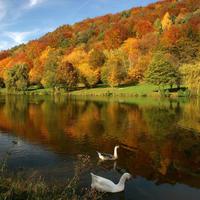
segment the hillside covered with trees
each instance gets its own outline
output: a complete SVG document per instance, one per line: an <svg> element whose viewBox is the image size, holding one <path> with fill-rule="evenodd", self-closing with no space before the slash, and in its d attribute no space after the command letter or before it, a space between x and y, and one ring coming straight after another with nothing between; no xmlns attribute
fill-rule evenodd
<svg viewBox="0 0 200 200"><path fill-rule="evenodd" d="M163 0L149 5L145 7L138 7L115 14L109 14L104 16L91 19L87 19L73 25L64 25L36 40L0 52L0 86L5 87L9 90L25 90L30 86L35 86L39 88L64 88L67 90L73 90L81 86L87 88L96 87L98 84L103 83L113 87L124 85L134 85L143 82L151 83L160 86L164 85L175 86L186 85L193 93L200 93L200 0Z"/></svg>

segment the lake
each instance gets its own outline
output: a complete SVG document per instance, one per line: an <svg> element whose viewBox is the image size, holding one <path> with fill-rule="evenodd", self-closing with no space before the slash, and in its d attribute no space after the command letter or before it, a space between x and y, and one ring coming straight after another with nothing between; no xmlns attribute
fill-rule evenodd
<svg viewBox="0 0 200 200"><path fill-rule="evenodd" d="M14 171L24 170L26 174L36 173L42 176L49 183L61 184L74 175L74 166L77 160L77 155L81 154L90 156L92 164L91 169L84 173L80 180L83 187L90 187L91 179L90 172L103 176L117 182L123 172L128 172L132 174L133 178L126 183L125 191L117 194L109 194L104 199L137 200L196 200L200 199L200 100L190 100L181 99L177 100L141 98L94 98L90 99L86 98L81 99L77 98L51 97L0 96L0 157L4 158L9 151L8 168ZM116 162L112 161L99 162L96 151L112 153L115 145L120 145L119 152L119 158Z"/></svg>

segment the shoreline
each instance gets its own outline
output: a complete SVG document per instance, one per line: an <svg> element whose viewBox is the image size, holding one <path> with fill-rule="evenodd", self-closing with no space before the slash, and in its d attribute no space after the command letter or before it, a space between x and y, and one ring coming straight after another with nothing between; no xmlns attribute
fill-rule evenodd
<svg viewBox="0 0 200 200"><path fill-rule="evenodd" d="M23 91L8 91L4 88L0 89L0 94L3 95L17 95L38 96L49 96L56 95L74 97L123 97L132 98L130 97L139 98L143 97L158 98L174 98L185 97L189 97L189 95L185 93L187 92L182 90L177 91L173 91L171 92L169 88L164 88L161 92L163 93L159 92L158 87L154 85L142 84L143 85L130 86L114 88L108 87L99 87L87 89L76 90L67 92L64 89L56 90L52 88L43 89L39 89Z"/></svg>

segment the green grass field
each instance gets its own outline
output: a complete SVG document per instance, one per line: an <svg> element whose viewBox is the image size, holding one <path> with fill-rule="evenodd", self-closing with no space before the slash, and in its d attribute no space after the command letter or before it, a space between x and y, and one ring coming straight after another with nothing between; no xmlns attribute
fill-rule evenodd
<svg viewBox="0 0 200 200"><path fill-rule="evenodd" d="M142 85L131 86L115 88L107 87L100 87L89 89L85 89L71 92L69 93L73 95L90 96L147 96L156 95L156 91L155 93L154 91L158 90L158 87L154 85L144 84L140 84Z"/></svg>
<svg viewBox="0 0 200 200"><path fill-rule="evenodd" d="M37 96L54 95L58 95L56 94L63 95L78 96L82 97L86 96L86 97L90 96L109 97L147 97L145 96L152 97L160 97L161 95L158 86L153 85L149 84L141 84L133 86L115 87L115 88L103 86L104 85L99 85L95 88L87 89L81 89L69 92L62 88L58 90L51 88L40 89L36 87L30 86L27 91L12 91L8 92L5 88L0 89L0 94L5 94L26 95ZM177 88L172 88L176 90L175 91L169 93L168 89L170 88L166 86L166 87L162 89L165 89L165 95L162 95L167 97L169 96L173 97L177 97L179 96L177 90Z"/></svg>

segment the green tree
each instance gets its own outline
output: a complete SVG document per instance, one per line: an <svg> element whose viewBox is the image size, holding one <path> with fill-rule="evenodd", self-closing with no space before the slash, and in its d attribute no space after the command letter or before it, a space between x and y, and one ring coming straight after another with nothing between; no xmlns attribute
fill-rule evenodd
<svg viewBox="0 0 200 200"><path fill-rule="evenodd" d="M6 87L8 90L12 90L25 91L27 89L28 85L28 66L25 64L19 64L7 70L6 74L5 83Z"/></svg>
<svg viewBox="0 0 200 200"><path fill-rule="evenodd" d="M77 36L76 37L76 43L79 44L83 43L87 43L94 34L94 30L91 28L88 29L84 31L78 32Z"/></svg>
<svg viewBox="0 0 200 200"><path fill-rule="evenodd" d="M131 10L125 10L127 11L123 11L121 14L122 19L123 18L127 18L131 16Z"/></svg>
<svg viewBox="0 0 200 200"><path fill-rule="evenodd" d="M57 83L56 80L56 72L59 62L59 52L54 50L51 50L48 55L48 57L45 64L44 69L45 67L45 72L43 77L41 81L42 85L46 88L48 88L55 87Z"/></svg>
<svg viewBox="0 0 200 200"><path fill-rule="evenodd" d="M4 88L5 86L4 80L1 76L0 78L0 88Z"/></svg>
<svg viewBox="0 0 200 200"><path fill-rule="evenodd" d="M200 61L197 62L193 64L185 64L180 67L180 72L182 76L182 82L190 89L192 93L197 94L199 95L200 93Z"/></svg>
<svg viewBox="0 0 200 200"><path fill-rule="evenodd" d="M158 18L157 18L154 23L154 27L157 31L160 35L162 32L163 32L161 20Z"/></svg>
<svg viewBox="0 0 200 200"><path fill-rule="evenodd" d="M166 59L164 54L161 52L157 52L154 56L145 74L145 78L146 82L147 82L160 86L168 85L173 86L174 84L179 85L180 83L180 76L178 70L176 70L174 66Z"/></svg>
<svg viewBox="0 0 200 200"><path fill-rule="evenodd" d="M60 39L58 43L58 47L65 48L65 49L69 47L72 43L72 40L69 38L63 38L65 37L61 38Z"/></svg>

